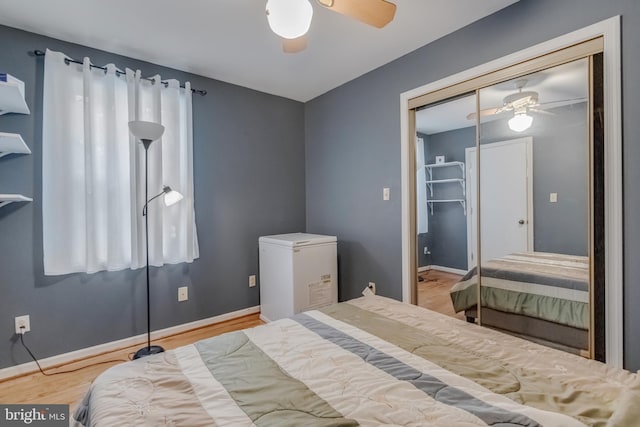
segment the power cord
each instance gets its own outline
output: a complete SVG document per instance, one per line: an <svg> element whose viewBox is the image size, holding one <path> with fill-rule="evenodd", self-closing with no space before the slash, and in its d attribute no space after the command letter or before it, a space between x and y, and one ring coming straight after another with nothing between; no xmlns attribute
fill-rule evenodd
<svg viewBox="0 0 640 427"><path fill-rule="evenodd" d="M99 362L87 365L74 369L63 371L59 371L51 373L48 373L43 370L40 364L37 359L33 353L29 348L24 341L24 331L19 334L21 343L38 367L39 371L46 376L50 376L76 372L81 370L87 368L104 364L124 362L128 360L117 359ZM25 329L23 325L20 329Z"/></svg>

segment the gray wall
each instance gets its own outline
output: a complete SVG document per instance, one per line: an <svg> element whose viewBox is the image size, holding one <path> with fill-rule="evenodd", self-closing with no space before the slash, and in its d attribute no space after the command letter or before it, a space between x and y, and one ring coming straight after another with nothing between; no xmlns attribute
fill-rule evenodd
<svg viewBox="0 0 640 427"><path fill-rule="evenodd" d="M357 296L367 281L375 281L379 294L401 299L401 281L400 126L399 93L445 77L616 15L622 15L623 92L624 146L624 185L628 190L640 181L640 169L636 165L640 159L640 121L633 118L640 116L640 58L637 54L640 42L640 3L636 0L618 0L605 2L600 0L522 0L513 5L398 59L305 104L307 224L308 232L336 233L339 237L341 299ZM640 369L640 340L635 337L634 326L640 324L640 313L634 308L640 301L640 284L634 278L640 275L640 225L636 220L640 215L640 191L626 191L624 200L625 264L625 366L632 370ZM383 186L391 187L391 201L383 203L381 193Z"/></svg>
<svg viewBox="0 0 640 427"><path fill-rule="evenodd" d="M43 276L42 256L41 175L41 144L43 59L29 56L28 51L49 48L62 51L75 58L90 56L96 65L113 62L120 68L141 69L145 77L159 72L163 77L191 81L193 87L208 90L208 96L193 96L195 200L201 258L192 263L152 269L152 327L158 329L225 313L259 304L259 287L248 288L248 275L258 273L258 239L261 235L305 230L304 107L301 103L190 74L0 26L0 69L25 81L27 102L32 115L0 115L0 131L21 133L34 155L13 155L0 159L0 193L18 192L34 197L34 203L8 205L0 210L0 368L30 361L14 335L14 316L30 314L32 331L25 338L38 357L45 357L146 332L144 270L48 277ZM177 287L189 285L189 302L177 303Z"/></svg>

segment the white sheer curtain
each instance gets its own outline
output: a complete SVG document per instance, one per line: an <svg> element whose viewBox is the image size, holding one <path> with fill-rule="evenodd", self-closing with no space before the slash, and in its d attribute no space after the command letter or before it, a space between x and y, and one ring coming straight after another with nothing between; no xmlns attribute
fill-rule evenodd
<svg viewBox="0 0 640 427"><path fill-rule="evenodd" d="M144 220L141 213L144 202L144 148L129 133L127 124L131 120L146 120L162 123L166 129L161 140L153 142L149 150L149 197L161 192L164 184L183 194L184 199L176 205L165 207L160 198L151 202L149 209L150 263L157 266L167 263L191 262L199 256L195 218L193 191L193 154L191 92L188 82L182 90L176 80L170 80L166 88L158 75L151 82L140 78L140 71L126 70L126 75L118 78L114 64L109 64L106 71L90 67L89 59L85 57L83 65L66 64L64 54L47 50L45 61L43 108L43 242L45 275L54 275L81 272L113 271L144 266L145 257Z"/></svg>

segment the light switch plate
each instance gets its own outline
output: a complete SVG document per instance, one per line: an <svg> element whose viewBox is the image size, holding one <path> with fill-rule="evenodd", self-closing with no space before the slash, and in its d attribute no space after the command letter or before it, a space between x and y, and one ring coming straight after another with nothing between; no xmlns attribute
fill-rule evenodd
<svg viewBox="0 0 640 427"><path fill-rule="evenodd" d="M250 275L249 278L249 287L255 287L256 285L256 276L254 275Z"/></svg>
<svg viewBox="0 0 640 427"><path fill-rule="evenodd" d="M383 189L383 200L387 201L390 200L390 188L386 187L384 188Z"/></svg>
<svg viewBox="0 0 640 427"><path fill-rule="evenodd" d="M553 203L557 203L558 199L558 194L556 193L550 193L550 202Z"/></svg>

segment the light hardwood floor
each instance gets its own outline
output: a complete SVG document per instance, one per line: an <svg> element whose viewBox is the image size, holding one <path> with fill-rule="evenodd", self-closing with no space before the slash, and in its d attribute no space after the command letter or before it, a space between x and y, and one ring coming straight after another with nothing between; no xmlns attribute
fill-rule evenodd
<svg viewBox="0 0 640 427"><path fill-rule="evenodd" d="M418 305L449 316L464 320L463 312L459 313L454 312L449 292L451 288L462 276L456 274L444 272L436 270L428 270L417 275L424 280L418 282Z"/></svg>
<svg viewBox="0 0 640 427"><path fill-rule="evenodd" d="M93 366L73 373L68 373L51 376L45 376L38 372L0 382L0 402L4 404L70 404L72 410L81 399L94 379L101 373L110 367L126 361L132 353L136 351L143 346L138 345L103 354L53 368L45 369L46 373L69 370L103 361L114 360L121 360L121 362ZM213 325L189 331L151 342L155 345L160 345L167 350L189 344L200 340L232 331L253 327L264 323L259 318L259 314L253 314Z"/></svg>

